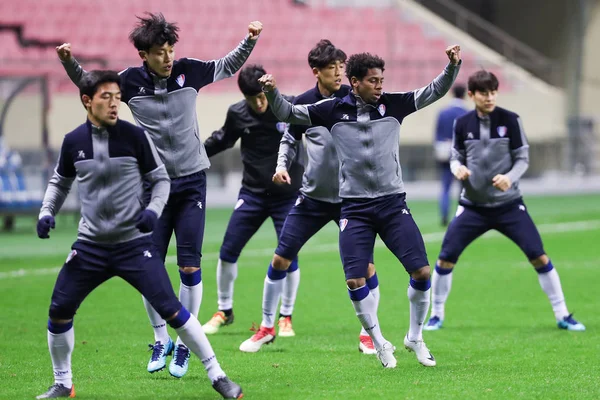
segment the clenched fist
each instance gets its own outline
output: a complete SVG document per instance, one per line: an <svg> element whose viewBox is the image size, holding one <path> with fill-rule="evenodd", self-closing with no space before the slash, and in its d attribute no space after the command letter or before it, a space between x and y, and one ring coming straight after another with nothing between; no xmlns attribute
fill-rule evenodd
<svg viewBox="0 0 600 400"><path fill-rule="evenodd" d="M69 43L64 43L61 45L56 47L56 51L58 55L60 60L64 62L68 61L72 58L71 49L71 44Z"/></svg>
<svg viewBox="0 0 600 400"><path fill-rule="evenodd" d="M457 65L459 62L461 58L460 57L460 46L458 45L452 45L448 47L445 51L449 59L452 64Z"/></svg>
<svg viewBox="0 0 600 400"><path fill-rule="evenodd" d="M257 39L261 32L263 28L262 22L258 21L253 21L249 24L248 29L248 38L251 40L257 40Z"/></svg>

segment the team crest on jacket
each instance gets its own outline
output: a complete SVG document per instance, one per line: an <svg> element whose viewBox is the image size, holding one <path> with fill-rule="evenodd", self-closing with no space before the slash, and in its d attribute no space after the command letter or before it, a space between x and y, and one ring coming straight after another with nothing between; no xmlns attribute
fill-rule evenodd
<svg viewBox="0 0 600 400"><path fill-rule="evenodd" d="M382 117L383 116L384 116L386 112L386 106L384 104L380 104L377 109L378 109L378 110Z"/></svg>
<svg viewBox="0 0 600 400"><path fill-rule="evenodd" d="M507 127L505 126L498 126L497 130L498 134L500 137L504 137L506 135L507 131Z"/></svg>
<svg viewBox="0 0 600 400"><path fill-rule="evenodd" d="M183 87L185 82L185 76L184 74L180 74L176 79L176 81L180 87Z"/></svg>
<svg viewBox="0 0 600 400"><path fill-rule="evenodd" d="M288 125L284 122L280 122L276 123L276 128L280 133L284 133L287 126Z"/></svg>
<svg viewBox="0 0 600 400"><path fill-rule="evenodd" d="M339 223L340 228L340 232L341 231L343 232L346 227L348 223L348 219L341 219Z"/></svg>

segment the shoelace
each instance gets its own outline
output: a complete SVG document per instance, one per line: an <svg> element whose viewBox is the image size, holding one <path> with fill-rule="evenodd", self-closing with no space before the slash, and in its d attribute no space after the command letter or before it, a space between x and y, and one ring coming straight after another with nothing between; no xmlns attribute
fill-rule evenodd
<svg viewBox="0 0 600 400"><path fill-rule="evenodd" d="M222 324L226 321L227 317L225 316L223 312L216 312L211 319L211 322L215 323ZM217 319L218 317L218 321L216 321Z"/></svg>
<svg viewBox="0 0 600 400"><path fill-rule="evenodd" d="M150 350L153 352L151 357L151 361L157 361L159 358L161 354L164 349L164 345L160 342L156 342L154 345L150 344L149 345Z"/></svg>
<svg viewBox="0 0 600 400"><path fill-rule="evenodd" d="M182 368L185 363L185 361L189 358L190 352L188 348L186 346L182 345L178 345L178 346L175 352L175 356L174 357L175 359L174 364Z"/></svg>
<svg viewBox="0 0 600 400"><path fill-rule="evenodd" d="M566 317L565 316L564 321L570 324L575 325L579 323L573 318L573 312Z"/></svg>
<svg viewBox="0 0 600 400"><path fill-rule="evenodd" d="M258 327L257 329L257 326L255 322L252 322L252 327L251 325L250 331L254 332L256 333L252 336L256 339L261 339L268 334L270 334L266 329L262 329L262 327Z"/></svg>
<svg viewBox="0 0 600 400"><path fill-rule="evenodd" d="M61 384L56 383L49 387L49 388L47 392L48 395L51 395L60 394L61 391L68 388Z"/></svg>

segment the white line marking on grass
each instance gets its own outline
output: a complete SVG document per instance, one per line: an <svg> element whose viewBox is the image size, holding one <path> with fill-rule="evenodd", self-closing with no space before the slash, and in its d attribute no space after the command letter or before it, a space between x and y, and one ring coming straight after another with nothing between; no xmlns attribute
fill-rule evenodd
<svg viewBox="0 0 600 400"><path fill-rule="evenodd" d="M582 221L544 224L536 225L541 234L548 234L581 231L588 231L600 229L600 220ZM30 276L38 276L53 275L57 274L61 267L52 267L54 268L30 269L22 269L4 272L0 272L0 280ZM322 253L334 251L338 251L338 243L329 243L312 245L309 243L303 248L302 252L318 253ZM243 252L243 257L248 258L269 257L273 255L275 248L254 249L250 249ZM433 242L442 242L445 232L432 232L423 234L423 238L426 244ZM219 256L218 252L203 253L203 259L217 260ZM176 264L178 256L172 255L166 257L167 268L171 264ZM502 236L499 232L488 232L481 239L496 238ZM377 240L375 244L377 248L385 247L385 245L381 240ZM269 260L265 258L265 265ZM65 254L69 251L66 248Z"/></svg>

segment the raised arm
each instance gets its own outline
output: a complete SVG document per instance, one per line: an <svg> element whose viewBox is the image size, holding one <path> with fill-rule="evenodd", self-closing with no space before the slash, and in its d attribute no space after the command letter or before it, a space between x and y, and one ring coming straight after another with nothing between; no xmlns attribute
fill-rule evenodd
<svg viewBox="0 0 600 400"><path fill-rule="evenodd" d="M460 46L454 45L448 47L445 52L449 59L449 62L442 72L428 85L414 91L414 99L415 109L418 110L423 108L433 103L443 97L451 88L459 72L462 61L460 58Z"/></svg>
<svg viewBox="0 0 600 400"><path fill-rule="evenodd" d="M248 27L248 34L245 39L241 41L235 49L234 49L224 57L218 60L215 60L214 82L233 76L243 65L250 55L255 45L262 30L262 23L258 21L252 21Z"/></svg>
<svg viewBox="0 0 600 400"><path fill-rule="evenodd" d="M62 64L69 77L75 85L79 86L84 77L87 73L72 55L71 50L71 43L65 43L56 47L57 53Z"/></svg>
<svg viewBox="0 0 600 400"><path fill-rule="evenodd" d="M74 164L67 144L67 138L65 138L62 145L58 161L53 175L49 181L42 203L42 206L39 215L39 219L49 216L54 217L60 210L70 190L76 175Z"/></svg>

